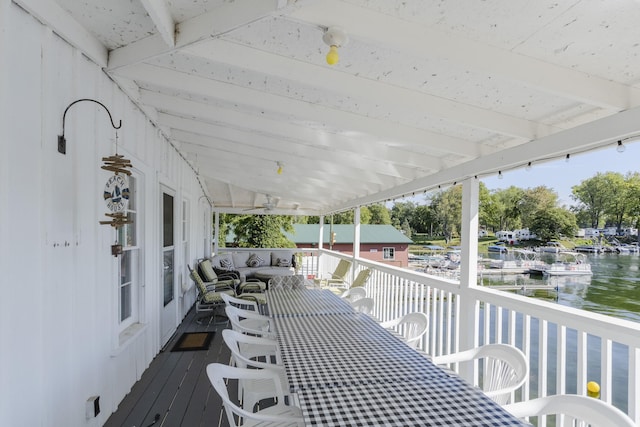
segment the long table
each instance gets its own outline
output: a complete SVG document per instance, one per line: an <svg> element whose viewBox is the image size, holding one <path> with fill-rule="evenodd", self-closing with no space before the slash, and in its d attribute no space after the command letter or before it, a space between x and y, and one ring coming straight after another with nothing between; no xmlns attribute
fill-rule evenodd
<svg viewBox="0 0 640 427"><path fill-rule="evenodd" d="M374 425L418 426L524 426L528 425L515 418L477 389L464 381L456 375L437 366L364 314L354 312L349 304L327 290L267 291L267 302L270 316L274 319L279 347L290 388L302 411L306 424L312 426Z"/></svg>

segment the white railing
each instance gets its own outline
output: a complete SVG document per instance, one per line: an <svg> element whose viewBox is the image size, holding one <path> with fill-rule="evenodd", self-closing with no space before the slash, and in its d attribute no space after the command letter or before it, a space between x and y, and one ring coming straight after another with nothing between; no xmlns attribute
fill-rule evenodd
<svg viewBox="0 0 640 427"><path fill-rule="evenodd" d="M586 394L587 381L597 381L601 387L601 399L613 404L630 415L640 426L640 324L580 310L505 292L476 286L463 287L456 281L431 276L358 258L354 264L354 276L360 269L367 268L373 270L366 287L369 293L376 301L374 316L381 320L387 320L414 311L423 311L430 318L429 333L419 344L420 349L432 355L446 354L464 349L466 343L505 343L514 345L524 351L530 362L530 377L520 391L513 396L515 401L553 394L571 393ZM319 274L332 271L340 258L354 259L342 254L322 250L320 254ZM480 368L478 364L464 376L471 381L478 380Z"/></svg>

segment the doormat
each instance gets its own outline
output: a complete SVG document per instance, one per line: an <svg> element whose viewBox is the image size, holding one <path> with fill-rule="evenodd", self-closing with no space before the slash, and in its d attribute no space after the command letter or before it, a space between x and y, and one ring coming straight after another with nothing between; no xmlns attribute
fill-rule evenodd
<svg viewBox="0 0 640 427"><path fill-rule="evenodd" d="M212 339L215 333L216 332L190 332L186 333L183 333L171 350L172 352L181 351L189 351L208 350Z"/></svg>

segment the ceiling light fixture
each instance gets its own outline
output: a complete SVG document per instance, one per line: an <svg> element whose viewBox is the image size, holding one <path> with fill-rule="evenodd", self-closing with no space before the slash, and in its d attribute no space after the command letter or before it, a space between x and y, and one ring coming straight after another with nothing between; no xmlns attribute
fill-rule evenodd
<svg viewBox="0 0 640 427"><path fill-rule="evenodd" d="M503 179L503 176L501 171L499 171L498 174L498 179Z"/></svg>
<svg viewBox="0 0 640 427"><path fill-rule="evenodd" d="M343 46L347 43L348 39L345 32L341 28L337 27L329 27L325 32L323 36L323 40L330 48L330 49L326 56L326 60L329 65L335 65L339 60L339 55L337 49Z"/></svg>
<svg viewBox="0 0 640 427"><path fill-rule="evenodd" d="M280 175L283 173L283 164L279 161L276 162L278 167L277 170L277 174Z"/></svg>
<svg viewBox="0 0 640 427"><path fill-rule="evenodd" d="M622 140L619 140L617 143L617 149L616 147L617 152L622 153L625 151L626 147L623 143Z"/></svg>
<svg viewBox="0 0 640 427"><path fill-rule="evenodd" d="M525 170L528 171L530 171L532 168L532 162L528 162L526 166L525 165Z"/></svg>
<svg viewBox="0 0 640 427"><path fill-rule="evenodd" d="M568 163L570 160L570 154L567 154L565 159L565 163L566 162Z"/></svg>

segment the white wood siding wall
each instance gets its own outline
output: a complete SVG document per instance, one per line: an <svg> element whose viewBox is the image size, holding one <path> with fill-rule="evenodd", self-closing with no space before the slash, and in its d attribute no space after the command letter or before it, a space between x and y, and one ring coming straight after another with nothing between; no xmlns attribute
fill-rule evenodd
<svg viewBox="0 0 640 427"><path fill-rule="evenodd" d="M190 203L190 253L194 259L204 256L202 230L210 230L204 211L210 212L195 174L146 117L96 65L23 10L6 0L0 0L0 259L1 282L0 321L0 426L101 426L161 348L158 324L160 301L160 183L176 191L176 227L181 223L181 202L185 197ZM109 173L100 169L101 158L115 153L115 133L103 108L92 102L77 103L68 111L66 121L67 155L58 154L56 140L61 131L63 110L78 98L93 98L107 105L115 121L122 120L118 152L130 159L139 175L144 198L139 215L143 263L140 315L142 325L133 337L120 346L118 336L118 261L109 251L117 236L111 226L98 225L107 210L101 195ZM196 291L192 288L184 294L176 282L180 319L194 302ZM85 419L85 400L94 395L100 396L101 415L93 419ZM176 272L183 270L180 244L176 245Z"/></svg>

